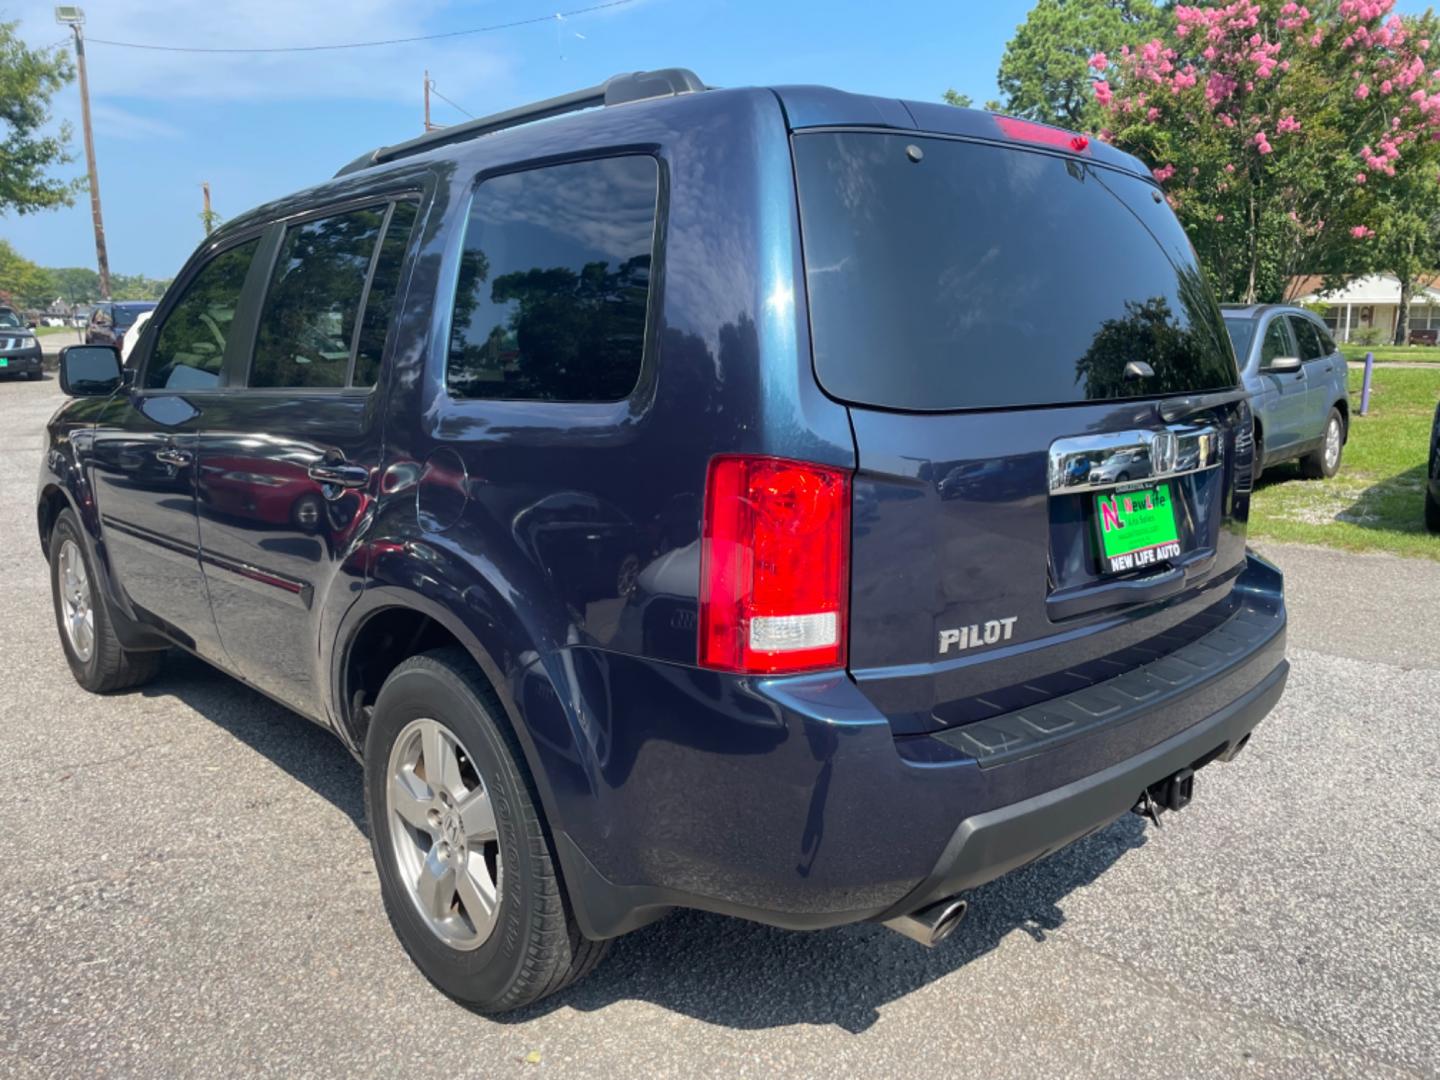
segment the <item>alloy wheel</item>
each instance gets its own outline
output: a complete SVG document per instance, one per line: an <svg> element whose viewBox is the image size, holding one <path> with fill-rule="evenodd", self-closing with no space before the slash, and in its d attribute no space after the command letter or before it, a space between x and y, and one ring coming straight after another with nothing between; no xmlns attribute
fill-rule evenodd
<svg viewBox="0 0 1440 1080"><path fill-rule="evenodd" d="M1326 470L1333 472L1338 464L1342 445L1341 434L1341 427L1339 419L1332 415L1329 420L1326 433L1325 452Z"/></svg>
<svg viewBox="0 0 1440 1080"><path fill-rule="evenodd" d="M82 553L74 541L68 538L63 541L59 554L58 571L62 627L73 653L83 663L87 663L92 655L95 640L93 607L88 576Z"/></svg>
<svg viewBox="0 0 1440 1080"><path fill-rule="evenodd" d="M412 721L398 734L390 754L386 786L387 814L392 847L401 882L429 930L456 950L472 950L485 943L495 928L500 901L502 868L493 805L472 758L453 731L435 719L421 718Z"/></svg>

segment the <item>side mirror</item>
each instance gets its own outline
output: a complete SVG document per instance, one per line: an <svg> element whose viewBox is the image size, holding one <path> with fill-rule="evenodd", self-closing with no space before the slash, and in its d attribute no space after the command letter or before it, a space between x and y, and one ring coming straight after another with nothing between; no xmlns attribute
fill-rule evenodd
<svg viewBox="0 0 1440 1080"><path fill-rule="evenodd" d="M61 391L70 397L97 396L108 396L121 386L122 378L119 354L113 347L100 345L72 345L61 350L59 365Z"/></svg>
<svg viewBox="0 0 1440 1080"><path fill-rule="evenodd" d="M1295 373L1301 369L1301 360L1297 357L1277 357L1273 359L1265 366L1264 370L1269 373L1278 374Z"/></svg>

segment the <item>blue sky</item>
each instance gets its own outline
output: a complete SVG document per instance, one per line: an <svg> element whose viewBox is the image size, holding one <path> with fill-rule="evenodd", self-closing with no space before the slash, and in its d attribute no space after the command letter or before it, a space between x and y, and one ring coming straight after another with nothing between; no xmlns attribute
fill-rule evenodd
<svg viewBox="0 0 1440 1080"><path fill-rule="evenodd" d="M210 181L216 210L228 217L275 196L315 183L364 150L420 133L422 71L428 66L438 91L479 115L601 81L617 71L686 65L717 86L809 82L898 97L936 99L950 85L981 101L996 96L995 73L1005 44L1029 7L1028 0L787 3L783 0L633 0L624 6L544 24L440 41L369 49L246 57L147 52L92 43L87 49L105 222L112 271L172 277L200 239L201 181ZM161 44L245 46L302 45L411 36L469 28L583 7L594 0L416 3L411 0L250 0L221 6L209 1L109 0L87 4L86 36ZM94 265L88 198L81 198L72 209L0 220L0 235L41 265ZM68 36L53 20L52 4L9 0L0 17L21 20L20 34L31 45L48 45ZM56 116L76 120L74 176L84 174L78 135L78 91L71 85L57 102ZM432 104L436 122L461 121L465 116L438 99Z"/></svg>

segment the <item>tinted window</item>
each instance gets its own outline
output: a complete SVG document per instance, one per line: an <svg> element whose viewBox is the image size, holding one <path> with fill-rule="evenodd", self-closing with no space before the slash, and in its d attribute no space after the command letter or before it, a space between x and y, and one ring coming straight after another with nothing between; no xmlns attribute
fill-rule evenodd
<svg viewBox="0 0 1440 1080"><path fill-rule="evenodd" d="M385 206L362 209L293 226L287 229L261 313L249 383L250 387L341 387L346 386L357 315L367 274L384 219Z"/></svg>
<svg viewBox="0 0 1440 1080"><path fill-rule="evenodd" d="M1303 362L1320 358L1326 355L1326 351L1322 345L1318 331L1314 324L1307 319L1293 315L1290 319L1299 347L1299 355Z"/></svg>
<svg viewBox="0 0 1440 1080"><path fill-rule="evenodd" d="M11 310L4 310L0 312L0 328L15 328L22 327L23 323L17 314Z"/></svg>
<svg viewBox="0 0 1440 1080"><path fill-rule="evenodd" d="M409 201L395 204L376 263L362 318L352 385L371 386L377 381L390 320L394 313L405 252L418 211L417 205Z"/></svg>
<svg viewBox="0 0 1440 1080"><path fill-rule="evenodd" d="M125 306L117 305L114 309L114 323L117 328L125 329L133 325L137 317L145 311L151 310L153 306Z"/></svg>
<svg viewBox="0 0 1440 1080"><path fill-rule="evenodd" d="M821 383L838 398L869 404L923 410L1044 404L1155 395L1234 386L1237 376L1219 312L1178 222L1150 183L1076 158L942 139L851 132L803 134L794 140L815 364ZM1131 359L1145 360L1156 372L1152 378L1126 380L1122 372ZM906 150L911 145L924 153L917 163Z"/></svg>
<svg viewBox="0 0 1440 1080"><path fill-rule="evenodd" d="M1234 351L1238 362L1243 366L1254 334L1255 324L1253 320L1246 318L1228 318L1224 320L1226 329L1231 339Z"/></svg>
<svg viewBox="0 0 1440 1080"><path fill-rule="evenodd" d="M256 239L222 252L202 267L191 281L159 327L147 367L144 385L148 388L201 388L217 384L228 338L246 275L259 244Z"/></svg>
<svg viewBox="0 0 1440 1080"><path fill-rule="evenodd" d="M626 397L636 385L642 360L658 182L658 166L651 157L631 156L554 166L492 178L478 188L470 210L452 320L446 385L456 397L611 402Z"/></svg>
<svg viewBox="0 0 1440 1080"><path fill-rule="evenodd" d="M1295 356L1295 349L1286 330L1286 319L1276 317L1269 323L1262 343L1261 368L1268 367L1276 358Z"/></svg>

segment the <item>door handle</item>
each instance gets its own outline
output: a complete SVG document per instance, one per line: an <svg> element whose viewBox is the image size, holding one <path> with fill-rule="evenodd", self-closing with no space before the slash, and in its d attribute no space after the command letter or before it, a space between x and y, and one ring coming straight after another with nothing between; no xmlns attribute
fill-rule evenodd
<svg viewBox="0 0 1440 1080"><path fill-rule="evenodd" d="M309 467L308 474L311 479L323 484L344 488L358 488L366 486L370 479L370 470L362 466L338 464L317 464Z"/></svg>
<svg viewBox="0 0 1440 1080"><path fill-rule="evenodd" d="M155 458L160 462L178 467L189 465L192 460L192 456L189 452L172 447L168 447L155 451Z"/></svg>

